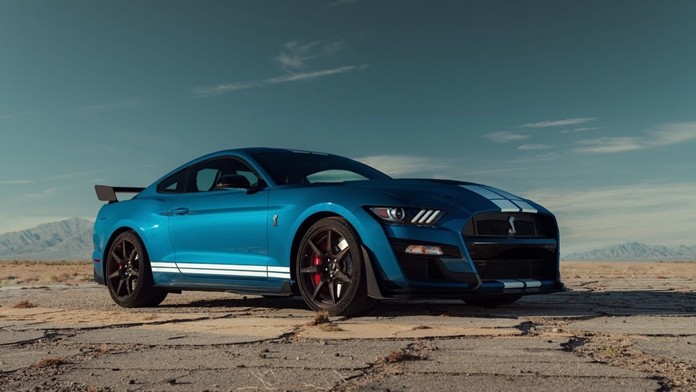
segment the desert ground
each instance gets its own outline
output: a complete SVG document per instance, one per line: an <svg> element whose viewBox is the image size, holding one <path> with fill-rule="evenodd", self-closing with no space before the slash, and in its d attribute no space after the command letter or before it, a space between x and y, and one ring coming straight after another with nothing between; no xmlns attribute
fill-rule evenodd
<svg viewBox="0 0 696 392"><path fill-rule="evenodd" d="M284 391L330 390L335 391L493 391L502 390L696 391L696 263L622 262L562 262L562 274L568 290L557 294L526 297L513 305L492 309L469 306L460 301L384 301L363 317L333 318L307 310L300 298L268 298L221 293L190 292L169 296L159 308L123 309L113 304L105 287L94 284L89 263L0 262L0 390L53 391Z"/></svg>

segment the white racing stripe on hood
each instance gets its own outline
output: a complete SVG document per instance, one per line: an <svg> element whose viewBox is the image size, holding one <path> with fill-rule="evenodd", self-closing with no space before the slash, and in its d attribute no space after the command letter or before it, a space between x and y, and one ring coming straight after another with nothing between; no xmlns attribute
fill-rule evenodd
<svg viewBox="0 0 696 392"><path fill-rule="evenodd" d="M538 211L528 203L517 196L501 190L477 185L459 185L463 188L478 194L481 196L486 198L500 208L501 212L516 212L537 213Z"/></svg>

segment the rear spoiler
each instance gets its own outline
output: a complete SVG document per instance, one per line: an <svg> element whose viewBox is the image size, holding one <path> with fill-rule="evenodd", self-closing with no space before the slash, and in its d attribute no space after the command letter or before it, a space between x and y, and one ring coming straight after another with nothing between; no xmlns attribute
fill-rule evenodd
<svg viewBox="0 0 696 392"><path fill-rule="evenodd" d="M139 193L146 188L134 187L117 187L102 185L95 185L95 189L97 196L100 201L106 201L110 203L119 202L118 198L116 197L116 193Z"/></svg>

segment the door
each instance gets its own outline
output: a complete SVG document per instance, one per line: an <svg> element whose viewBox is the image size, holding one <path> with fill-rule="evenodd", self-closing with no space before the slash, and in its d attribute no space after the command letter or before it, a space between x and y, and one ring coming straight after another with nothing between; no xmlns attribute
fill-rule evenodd
<svg viewBox="0 0 696 392"><path fill-rule="evenodd" d="M265 280L267 276L267 215L268 189L257 190L253 185L259 182L259 177L243 162L235 158L218 158L197 164L189 170L185 190L172 205L169 220L169 229L174 249L177 267L185 275L211 279ZM220 180L231 176L243 176L247 180L242 184L238 181L235 187L221 186Z"/></svg>

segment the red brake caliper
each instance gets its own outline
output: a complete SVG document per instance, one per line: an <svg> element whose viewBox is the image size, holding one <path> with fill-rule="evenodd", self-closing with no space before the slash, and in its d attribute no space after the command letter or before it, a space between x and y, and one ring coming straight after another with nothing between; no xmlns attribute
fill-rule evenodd
<svg viewBox="0 0 696 392"><path fill-rule="evenodd" d="M318 285L321 279L321 274L319 273L315 273L313 276L313 278L315 286ZM315 254L313 260L313 265L317 266L322 264L321 260L319 256Z"/></svg>

